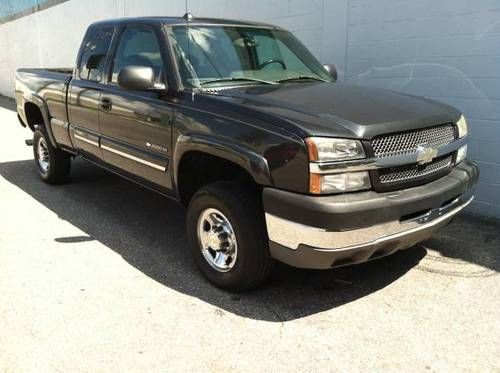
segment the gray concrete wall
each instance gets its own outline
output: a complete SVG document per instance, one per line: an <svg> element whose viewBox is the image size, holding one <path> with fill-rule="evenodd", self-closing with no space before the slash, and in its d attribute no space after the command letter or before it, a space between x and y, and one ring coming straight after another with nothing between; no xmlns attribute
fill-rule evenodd
<svg viewBox="0 0 500 373"><path fill-rule="evenodd" d="M482 174L475 201L471 208L484 215L500 217L500 2L496 0L276 0L187 0L188 8L194 15L257 20L278 24L294 32L321 61L336 64L340 73L340 80L359 84L375 86L433 98L454 105L464 112L470 123L470 156L480 163ZM154 0L71 0L61 4L0 25L0 93L12 96L14 70L19 67L49 67L72 66L83 34L89 23L104 18L147 15L182 15L185 11L185 0L158 1Z"/></svg>

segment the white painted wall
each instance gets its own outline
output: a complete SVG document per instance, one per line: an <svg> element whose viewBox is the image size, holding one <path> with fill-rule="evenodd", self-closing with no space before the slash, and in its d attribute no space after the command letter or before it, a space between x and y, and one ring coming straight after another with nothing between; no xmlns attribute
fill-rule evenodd
<svg viewBox="0 0 500 373"><path fill-rule="evenodd" d="M466 114L470 124L470 156L480 163L482 175L472 209L482 214L500 217L500 0L224 0L188 0L188 8L194 15L255 20L278 24L294 32L322 62L334 63L340 71L340 79L358 84L369 85L430 97L456 106ZM0 26L0 93L12 96L14 71L19 67L49 67L72 66L83 34L88 24L99 19L129 16L156 15L183 15L185 11L185 0L73 0Z"/></svg>

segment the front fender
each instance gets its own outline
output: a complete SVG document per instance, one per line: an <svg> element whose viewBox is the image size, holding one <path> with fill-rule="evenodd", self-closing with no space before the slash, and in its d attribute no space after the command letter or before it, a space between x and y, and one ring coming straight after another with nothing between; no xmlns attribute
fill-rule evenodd
<svg viewBox="0 0 500 373"><path fill-rule="evenodd" d="M174 184L178 186L178 168L183 155L190 151L197 151L228 160L238 165L247 171L252 177L256 183L265 186L272 186L273 184L267 161L264 157L247 148L241 146L219 137L202 134L196 134L194 135L180 135L177 141L173 157L173 166Z"/></svg>

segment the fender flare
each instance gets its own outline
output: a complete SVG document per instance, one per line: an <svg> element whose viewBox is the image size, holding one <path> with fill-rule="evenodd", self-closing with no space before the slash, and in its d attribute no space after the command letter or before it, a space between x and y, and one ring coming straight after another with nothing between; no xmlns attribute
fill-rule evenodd
<svg viewBox="0 0 500 373"><path fill-rule="evenodd" d="M230 142L226 139L221 138L204 134L198 134L194 135L181 135L178 137L173 156L173 179L175 188L177 189L178 183L178 170L183 155L191 151L195 151L207 154L224 159L233 163L241 167L248 172L257 184L265 186L272 186L273 184L267 161L265 158L252 150Z"/></svg>
<svg viewBox="0 0 500 373"><path fill-rule="evenodd" d="M50 123L50 116L48 108L45 102L42 97L33 93L28 93L23 96L24 101L23 106L24 108L27 103L35 104L39 109L42 115L44 123L43 123L45 127L50 141L54 148L58 148L59 147L54 137ZM26 117L26 112L25 115Z"/></svg>

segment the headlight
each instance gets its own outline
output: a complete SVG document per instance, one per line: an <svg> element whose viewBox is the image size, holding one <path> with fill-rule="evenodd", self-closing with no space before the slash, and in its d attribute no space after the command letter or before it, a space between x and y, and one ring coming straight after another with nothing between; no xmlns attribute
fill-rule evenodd
<svg viewBox="0 0 500 373"><path fill-rule="evenodd" d="M467 121L463 115L461 115L461 116L457 123L458 133L459 138L461 138L467 135L468 131Z"/></svg>
<svg viewBox="0 0 500 373"><path fill-rule="evenodd" d="M314 194L341 193L370 189L371 186L369 174L366 170L362 172L341 173L335 174L310 174L310 192Z"/></svg>
<svg viewBox="0 0 500 373"><path fill-rule="evenodd" d="M312 137L305 140L308 147L310 161L317 162L334 161L351 160L365 158L365 153L362 145L360 141L349 139L328 138L322 137Z"/></svg>
<svg viewBox="0 0 500 373"><path fill-rule="evenodd" d="M467 145L468 144L464 145L458 149L456 159L456 165L464 160L465 160L467 153Z"/></svg>

